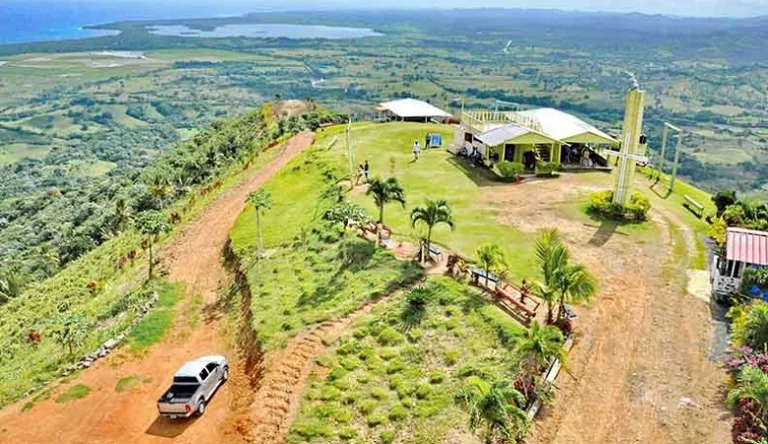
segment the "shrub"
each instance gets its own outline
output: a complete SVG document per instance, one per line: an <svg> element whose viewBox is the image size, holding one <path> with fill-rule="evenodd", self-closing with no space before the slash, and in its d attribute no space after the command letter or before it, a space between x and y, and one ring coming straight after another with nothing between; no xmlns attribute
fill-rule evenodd
<svg viewBox="0 0 768 444"><path fill-rule="evenodd" d="M366 422L369 427L374 427L378 425L385 424L389 421L386 415L380 412L374 412L366 416Z"/></svg>
<svg viewBox="0 0 768 444"><path fill-rule="evenodd" d="M378 337L378 341L383 345L396 345L404 342L404 336L392 327L387 327L383 330L382 330Z"/></svg>
<svg viewBox="0 0 768 444"><path fill-rule="evenodd" d="M389 397L389 393L386 389L379 387L375 387L371 389L371 396L375 399L380 401L385 399Z"/></svg>
<svg viewBox="0 0 768 444"><path fill-rule="evenodd" d="M501 161L496 164L496 168L500 176L509 179L516 179L520 177L524 172L524 166L522 163L518 162Z"/></svg>
<svg viewBox="0 0 768 444"><path fill-rule="evenodd" d="M768 267L747 267L744 271L741 291L746 294L750 294L752 287L756 286L761 290L768 289Z"/></svg>
<svg viewBox="0 0 768 444"><path fill-rule="evenodd" d="M343 394L341 401L343 405L353 405L359 400L360 396L359 392L353 391L348 391Z"/></svg>
<svg viewBox="0 0 768 444"><path fill-rule="evenodd" d="M629 202L624 207L624 218L633 221L643 221L647 220L647 215L651 207L650 202L646 197L638 193L633 193L630 198Z"/></svg>
<svg viewBox="0 0 768 444"><path fill-rule="evenodd" d="M349 357L345 357L339 360L339 364L346 370L351 371L355 370L360 364L360 360L355 357L351 356Z"/></svg>
<svg viewBox="0 0 768 444"><path fill-rule="evenodd" d="M379 404L378 402L374 400L368 399L369 400L364 400L360 405L360 411L364 414L368 414L374 411L378 405Z"/></svg>
<svg viewBox="0 0 768 444"><path fill-rule="evenodd" d="M329 437L333 435L333 427L329 424L319 419L312 419L305 422L301 422L293 426L294 432L306 440L312 440L319 437Z"/></svg>
<svg viewBox="0 0 768 444"><path fill-rule="evenodd" d="M386 369L386 373L389 374L393 374L397 373L401 371L405 368L405 364L398 358L396 358L391 361L389 365Z"/></svg>
<svg viewBox="0 0 768 444"><path fill-rule="evenodd" d="M370 373L364 372L360 372L362 373L357 374L356 379L360 384L366 384L370 381L371 377Z"/></svg>
<svg viewBox="0 0 768 444"><path fill-rule="evenodd" d="M324 401L331 401L339 399L341 395L341 391L333 386L326 386L321 389L320 395L320 399Z"/></svg>
<svg viewBox="0 0 768 444"><path fill-rule="evenodd" d="M748 312L746 318L743 335L746 344L753 349L758 349L762 350L768 343L768 302L756 301Z"/></svg>
<svg viewBox="0 0 768 444"><path fill-rule="evenodd" d="M379 438L381 442L381 444L390 444L394 442L395 436L396 436L394 431L383 431L379 436Z"/></svg>
<svg viewBox="0 0 768 444"><path fill-rule="evenodd" d="M409 414L408 409L401 405L396 405L390 409L389 414L389 419L396 422L401 421L407 418Z"/></svg>
<svg viewBox="0 0 768 444"><path fill-rule="evenodd" d="M432 394L433 389L431 385L424 383L422 383L418 385L418 386L415 393L417 398L421 400L428 399Z"/></svg>
<svg viewBox="0 0 768 444"><path fill-rule="evenodd" d="M446 350L443 356L445 361L447 365L451 366L455 365L458 361L460 356L460 354L458 350Z"/></svg>
<svg viewBox="0 0 768 444"><path fill-rule="evenodd" d="M341 379L345 377L348 373L348 371L343 368L339 367L336 367L330 371L327 378L329 381L333 381Z"/></svg>
<svg viewBox="0 0 768 444"><path fill-rule="evenodd" d="M535 175L541 177L546 176L550 176L556 171L560 169L561 165L557 162L551 162L537 161L535 167Z"/></svg>
<svg viewBox="0 0 768 444"><path fill-rule="evenodd" d="M437 384L442 383L445 379L446 376L444 372L437 370L435 371L434 371L430 374L429 379L430 383Z"/></svg>
<svg viewBox="0 0 768 444"><path fill-rule="evenodd" d="M357 430L351 427L347 427L342 429L339 431L339 438L343 440L350 440L356 437L357 437L358 433Z"/></svg>
<svg viewBox="0 0 768 444"><path fill-rule="evenodd" d="M323 418L329 418L334 420L339 423L344 424L350 423L352 418L351 413L347 410L337 405L333 404L324 404L316 408L315 413L319 416Z"/></svg>
<svg viewBox="0 0 768 444"><path fill-rule="evenodd" d="M390 360L398 356L399 354L398 350L395 348L388 347L384 348L380 351L379 356L384 360Z"/></svg>
<svg viewBox="0 0 768 444"><path fill-rule="evenodd" d="M595 214L612 220L640 222L646 220L651 206L649 200L644 196L638 193L633 193L630 198L628 204L622 205L613 202L613 191L601 191L590 194L587 211L592 214Z"/></svg>

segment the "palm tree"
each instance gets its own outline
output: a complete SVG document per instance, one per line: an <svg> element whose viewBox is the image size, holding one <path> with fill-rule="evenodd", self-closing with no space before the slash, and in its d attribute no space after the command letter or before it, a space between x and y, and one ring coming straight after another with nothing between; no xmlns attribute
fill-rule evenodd
<svg viewBox="0 0 768 444"><path fill-rule="evenodd" d="M170 231L170 226L161 212L153 210L149 210L138 214L136 218L136 225L138 232L145 236L145 240L149 255L148 279L151 280L153 276L153 269L154 265L153 258L153 244L157 242L161 234Z"/></svg>
<svg viewBox="0 0 768 444"><path fill-rule="evenodd" d="M491 271L495 272L506 267L506 260L502 250L497 244L487 244L480 247L476 250L476 254L479 265L485 271L485 284L487 288L489 285L489 275Z"/></svg>
<svg viewBox="0 0 768 444"><path fill-rule="evenodd" d="M529 357L539 364L543 365L553 358L558 358L562 363L567 355L563 346L564 342L564 337L560 329L550 326L542 326L539 322L534 320L530 328L526 330L516 345L516 350L522 356Z"/></svg>
<svg viewBox="0 0 768 444"><path fill-rule="evenodd" d="M260 219L262 211L270 209L272 206L271 194L266 190L261 188L257 191L253 192L248 195L247 202L248 203L255 208L256 212L257 235L258 237L257 252L259 257L261 257L263 249L263 237Z"/></svg>
<svg viewBox="0 0 768 444"><path fill-rule="evenodd" d="M565 303L575 304L588 301L597 293L597 283L595 279L584 265L576 263L577 264L569 264L557 271L556 278L556 286L559 293L559 300L558 319L565 315Z"/></svg>
<svg viewBox="0 0 768 444"><path fill-rule="evenodd" d="M768 412L768 375L758 368L750 366L744 366L736 377L736 386L728 393L727 402L731 408L743 399L753 399L760 407L760 411L764 417Z"/></svg>
<svg viewBox="0 0 768 444"><path fill-rule="evenodd" d="M131 207L124 198L120 198L115 202L115 206L113 210L113 223L118 232L124 232L130 225L133 221L133 215Z"/></svg>
<svg viewBox="0 0 768 444"><path fill-rule="evenodd" d="M5 274L0 274L0 304L6 303L11 299L18 297L22 294L26 283L25 275L18 269L14 268Z"/></svg>
<svg viewBox="0 0 768 444"><path fill-rule="evenodd" d="M472 375L466 381L464 385L455 396L455 402L469 413L469 428L473 433L480 434L484 442L489 444L501 439L507 441L516 439L528 428L528 420L525 412L520 406L525 405L525 398L520 392L516 391L508 381L504 380L491 383Z"/></svg>
<svg viewBox="0 0 768 444"><path fill-rule="evenodd" d="M149 194L158 201L161 209L165 207L166 202L170 200L173 196L174 192L174 188L170 185L168 180L159 174L158 174L153 177L152 183L149 187Z"/></svg>
<svg viewBox="0 0 768 444"><path fill-rule="evenodd" d="M435 200L427 199L425 207L417 207L412 210L411 217L412 227L415 228L417 224L422 223L427 226L426 249L425 257L429 259L429 253L431 245L431 237L434 226L441 223L448 225L453 230L455 226L450 205L444 200Z"/></svg>
<svg viewBox="0 0 768 444"><path fill-rule="evenodd" d="M52 276L54 273L56 268L60 262L59 254L57 249L47 243L41 245L39 249L39 259L44 271L47 276Z"/></svg>
<svg viewBox="0 0 768 444"><path fill-rule="evenodd" d="M547 322L551 323L553 319L553 306L557 300L558 294L558 277L567 265L570 259L570 252L567 247L563 244L558 230L553 228L543 231L537 239L535 245L535 254L537 262L540 267L542 279L533 282L534 292L538 294L547 304Z"/></svg>
<svg viewBox="0 0 768 444"><path fill-rule="evenodd" d="M369 183L369 187L365 195L372 195L375 203L379 211L379 218L378 222L383 225L384 223L384 206L391 202L400 202L404 208L406 203L403 189L395 178L391 177L385 180L375 177ZM381 238L381 233L379 233L379 241Z"/></svg>

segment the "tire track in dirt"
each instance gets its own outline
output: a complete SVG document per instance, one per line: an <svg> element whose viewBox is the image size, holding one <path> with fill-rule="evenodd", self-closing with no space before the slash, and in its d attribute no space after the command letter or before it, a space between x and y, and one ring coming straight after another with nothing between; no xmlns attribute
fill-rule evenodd
<svg viewBox="0 0 768 444"><path fill-rule="evenodd" d="M101 361L66 384L54 390L53 395L76 383L86 384L92 391L86 398L61 404L48 400L39 403L29 412L21 412L22 404L10 406L0 412L0 442L23 443L218 443L235 444L246 441L247 423L242 421L249 416L253 392L245 366L234 353L222 330L227 326L219 320L224 314L216 304L218 291L230 278L222 264L222 254L225 250L229 231L244 207L247 194L261 186L296 156L312 145L314 133L306 132L296 136L281 146L280 151L271 161L233 188L223 193L172 242L162 255L172 281L186 284L185 299L179 301L174 327L163 341L151 347L145 355L136 358L123 349ZM184 362L204 354L227 354L231 361L231 380L222 386L209 405L204 416L184 421L173 421L158 417L155 405L157 397L167 386L174 371ZM117 380L130 375L140 376L146 380L127 392L118 393L115 389ZM201 295L203 299L202 313L187 313L193 295ZM199 325L190 325L190 317L201 314L203 318Z"/></svg>

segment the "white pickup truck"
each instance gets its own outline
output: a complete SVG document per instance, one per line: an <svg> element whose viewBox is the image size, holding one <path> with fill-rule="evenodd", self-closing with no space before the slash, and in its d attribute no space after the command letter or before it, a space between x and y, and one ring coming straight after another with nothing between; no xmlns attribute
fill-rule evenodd
<svg viewBox="0 0 768 444"><path fill-rule="evenodd" d="M178 418L186 418L194 414L198 416L203 415L207 404L219 386L229 378L229 371L227 359L223 356L206 356L186 363L175 373L171 387L158 399L157 406L159 414L173 419Z"/></svg>

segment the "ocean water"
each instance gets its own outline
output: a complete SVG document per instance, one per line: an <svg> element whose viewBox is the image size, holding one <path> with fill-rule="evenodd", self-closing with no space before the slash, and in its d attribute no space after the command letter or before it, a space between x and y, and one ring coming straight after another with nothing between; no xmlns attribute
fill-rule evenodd
<svg viewBox="0 0 768 444"><path fill-rule="evenodd" d="M167 1L139 0L130 1L122 0L0 0L0 44L83 38L111 34L111 31L85 30L83 26L130 20L197 18L230 16L276 8L269 3L237 0L186 0Z"/></svg>

